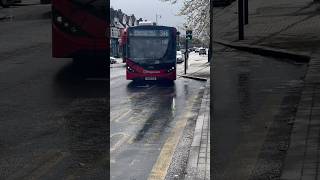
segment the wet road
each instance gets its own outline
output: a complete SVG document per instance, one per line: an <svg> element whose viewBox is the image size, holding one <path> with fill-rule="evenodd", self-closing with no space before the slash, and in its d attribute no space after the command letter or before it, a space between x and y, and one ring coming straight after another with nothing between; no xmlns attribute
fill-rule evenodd
<svg viewBox="0 0 320 180"><path fill-rule="evenodd" d="M28 6L14 7L6 10L0 9L0 13L6 13L14 18L1 21L0 26L0 71L0 179L79 179L105 179L109 178L108 165L107 133L108 124L107 95L108 89L107 82L102 79L105 72L101 69L83 69L75 67L70 59L51 59L51 21L48 15L51 5ZM97 79L91 81L88 77Z"/></svg>
<svg viewBox="0 0 320 180"><path fill-rule="evenodd" d="M152 82L148 83L135 83L125 80L125 66L117 64L111 68L110 95L110 113L111 147L110 151L111 179L115 180L144 179L152 178L151 174L164 178L166 174L166 168L158 168L161 164L169 168L171 161L171 157L176 145L182 136L182 133L187 125L188 118L194 121L196 114L192 111L200 108L194 106L199 104L204 83L200 81L191 80L191 79L178 78L173 84L157 83ZM183 73L183 63L178 65L178 72ZM201 57L204 61L207 58L194 55L198 61Z"/></svg>
<svg viewBox="0 0 320 180"><path fill-rule="evenodd" d="M216 45L214 54L215 64L213 79L213 134L213 166L215 179L242 179L267 179L279 175L290 133L290 127L288 123L295 113L294 111L299 99L299 92L306 69L306 65L302 65L294 64L289 61L278 60L257 55L250 54Z"/></svg>

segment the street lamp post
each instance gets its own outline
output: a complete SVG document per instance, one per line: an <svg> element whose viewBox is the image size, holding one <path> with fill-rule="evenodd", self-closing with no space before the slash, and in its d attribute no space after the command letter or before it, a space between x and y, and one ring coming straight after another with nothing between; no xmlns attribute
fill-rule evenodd
<svg viewBox="0 0 320 180"><path fill-rule="evenodd" d="M213 24L213 11L212 13L213 9L213 0L210 0L210 23L209 22L210 26L210 37L209 48L208 57L208 61L209 63L212 57L213 49L212 43L213 41L213 26L212 28Z"/></svg>
<svg viewBox="0 0 320 180"><path fill-rule="evenodd" d="M243 10L244 6L243 0L238 0L238 26L239 36L239 40L243 40L244 38L244 14Z"/></svg>
<svg viewBox="0 0 320 180"><path fill-rule="evenodd" d="M161 18L161 15L160 14L156 14L156 23L158 26L158 17Z"/></svg>
<svg viewBox="0 0 320 180"><path fill-rule="evenodd" d="M245 8L244 13L244 17L245 15L244 22L246 24L248 24L248 16L249 12L248 7L248 0L244 0L244 10Z"/></svg>
<svg viewBox="0 0 320 180"><path fill-rule="evenodd" d="M188 45L188 41L186 37L185 40L185 60L184 64L185 66L184 73L185 75L188 67L188 49L187 51Z"/></svg>

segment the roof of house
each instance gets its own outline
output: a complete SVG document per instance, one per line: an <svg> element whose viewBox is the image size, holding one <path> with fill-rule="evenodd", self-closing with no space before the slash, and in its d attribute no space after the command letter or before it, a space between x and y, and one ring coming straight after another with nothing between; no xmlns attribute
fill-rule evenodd
<svg viewBox="0 0 320 180"><path fill-rule="evenodd" d="M110 26L121 28L123 28L129 26L134 26L135 21L137 20L135 16L133 15L135 14L130 15L130 16L122 12L121 9L116 10L112 8L110 8ZM119 23L115 23L114 21L116 17L117 19L118 17ZM129 24L130 20L131 17L131 24ZM125 20L125 22L123 22L121 21ZM124 18L126 19L123 19Z"/></svg>

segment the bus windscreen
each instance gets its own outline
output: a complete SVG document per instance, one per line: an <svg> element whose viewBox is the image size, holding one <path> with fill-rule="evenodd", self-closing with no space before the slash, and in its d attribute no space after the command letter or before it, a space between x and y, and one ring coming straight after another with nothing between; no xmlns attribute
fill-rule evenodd
<svg viewBox="0 0 320 180"><path fill-rule="evenodd" d="M172 46L172 41L170 41L169 30L140 30L134 29L136 30L129 31L128 54L128 58L129 58L137 63L150 64L160 63L167 62L174 62L175 59L171 52Z"/></svg>

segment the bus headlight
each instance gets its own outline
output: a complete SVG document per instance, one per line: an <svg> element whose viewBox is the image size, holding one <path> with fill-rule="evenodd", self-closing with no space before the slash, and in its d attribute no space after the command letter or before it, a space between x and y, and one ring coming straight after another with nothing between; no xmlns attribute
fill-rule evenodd
<svg viewBox="0 0 320 180"><path fill-rule="evenodd" d="M78 31L77 28L73 27L70 28L71 32L76 33Z"/></svg>
<svg viewBox="0 0 320 180"><path fill-rule="evenodd" d="M131 67L127 66L128 71L133 73L134 72L135 72Z"/></svg>
<svg viewBox="0 0 320 180"><path fill-rule="evenodd" d="M64 22L64 26L67 27L69 26L69 23L68 22Z"/></svg>
<svg viewBox="0 0 320 180"><path fill-rule="evenodd" d="M57 16L56 19L56 20L58 23L62 23L63 21L61 16Z"/></svg>
<svg viewBox="0 0 320 180"><path fill-rule="evenodd" d="M54 24L61 30L67 33L77 36L89 36L89 34L85 32L77 25L71 22L57 11L58 10L53 9L52 12L52 19Z"/></svg>
<svg viewBox="0 0 320 180"><path fill-rule="evenodd" d="M174 66L169 69L166 71L169 73L175 70L175 67Z"/></svg>

